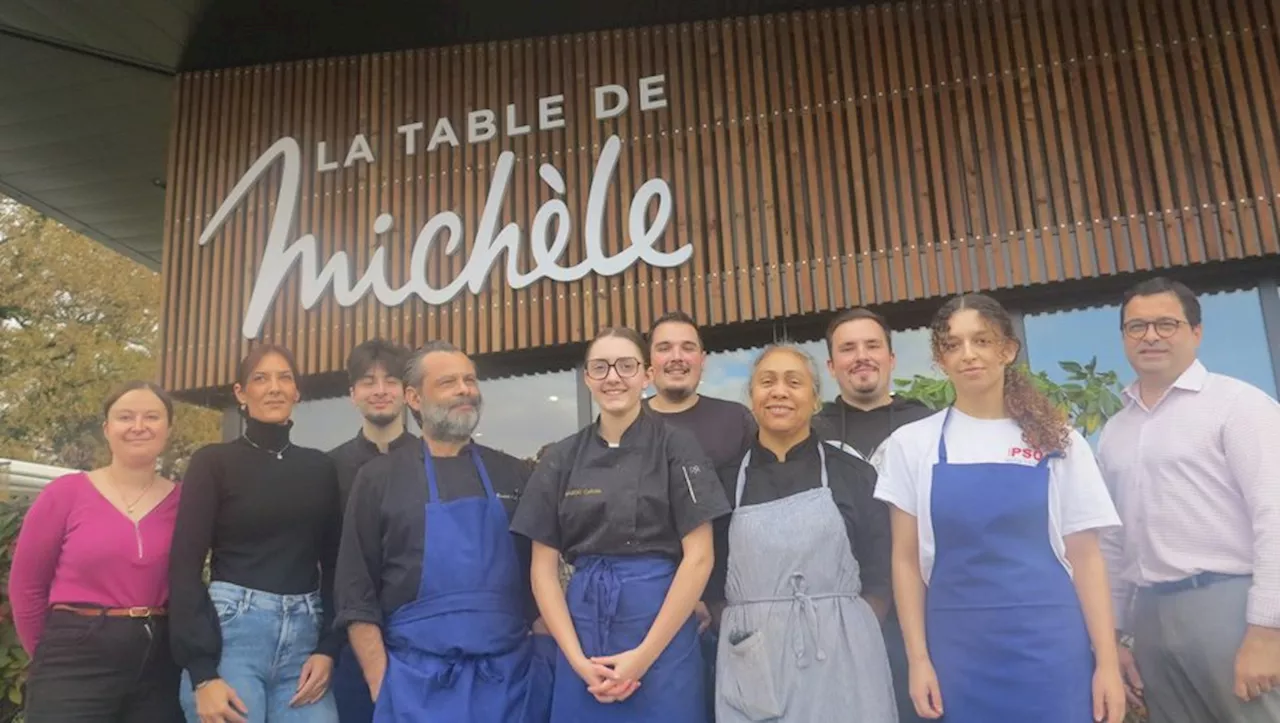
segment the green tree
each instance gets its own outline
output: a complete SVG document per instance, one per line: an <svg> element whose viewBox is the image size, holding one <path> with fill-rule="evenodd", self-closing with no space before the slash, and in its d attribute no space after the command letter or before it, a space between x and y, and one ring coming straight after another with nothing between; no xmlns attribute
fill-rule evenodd
<svg viewBox="0 0 1280 723"><path fill-rule="evenodd" d="M8 201L0 204L0 455L83 470L106 462L107 454L101 435L101 402L114 386L133 378L157 380L160 333L161 283L158 274L36 212ZM218 412L180 403L171 444L161 462L165 474L179 474L193 450L220 437Z"/></svg>

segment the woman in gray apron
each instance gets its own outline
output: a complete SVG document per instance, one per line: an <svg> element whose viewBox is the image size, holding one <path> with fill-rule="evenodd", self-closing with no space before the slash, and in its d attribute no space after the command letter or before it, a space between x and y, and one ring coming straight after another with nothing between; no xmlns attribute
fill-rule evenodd
<svg viewBox="0 0 1280 723"><path fill-rule="evenodd" d="M809 422L820 405L819 380L813 358L793 345L775 345L766 349L753 366L750 384L751 409L759 426L758 440L735 468L722 473L735 507L715 558L727 558L717 666L717 723L744 721L856 721L860 723L897 723L890 671L879 620L889 603L891 554L887 508L873 499L875 472L867 462L818 440Z"/></svg>

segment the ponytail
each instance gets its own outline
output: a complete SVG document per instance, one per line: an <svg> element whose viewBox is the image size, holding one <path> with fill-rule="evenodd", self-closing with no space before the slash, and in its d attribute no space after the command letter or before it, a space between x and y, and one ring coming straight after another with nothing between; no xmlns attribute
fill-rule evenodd
<svg viewBox="0 0 1280 723"><path fill-rule="evenodd" d="M1023 440L1029 446L1046 454L1065 452L1069 444L1071 427L1068 423L1067 414L1035 386L1027 371L1023 367L1012 364L1005 368L1004 393L1006 410L1023 431Z"/></svg>

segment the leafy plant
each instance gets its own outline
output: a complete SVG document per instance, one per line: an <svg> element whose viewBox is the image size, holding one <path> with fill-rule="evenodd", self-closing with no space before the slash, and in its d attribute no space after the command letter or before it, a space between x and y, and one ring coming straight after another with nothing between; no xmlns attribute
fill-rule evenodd
<svg viewBox="0 0 1280 723"><path fill-rule="evenodd" d="M1024 366L1036 387L1065 411L1075 427L1086 437L1096 433L1106 421L1123 407L1118 376L1114 371L1098 371L1096 356L1086 364L1070 361L1059 362L1059 366L1067 374L1066 381L1060 384L1054 381L1044 372L1031 372ZM932 409L941 409L955 402L955 392L950 380L916 375L912 379L896 379L897 395L919 401Z"/></svg>
<svg viewBox="0 0 1280 723"><path fill-rule="evenodd" d="M16 499L0 502L0 722L15 723L21 720L21 713L28 658L18 639L8 596L9 574L17 538L23 519L30 505L30 500Z"/></svg>

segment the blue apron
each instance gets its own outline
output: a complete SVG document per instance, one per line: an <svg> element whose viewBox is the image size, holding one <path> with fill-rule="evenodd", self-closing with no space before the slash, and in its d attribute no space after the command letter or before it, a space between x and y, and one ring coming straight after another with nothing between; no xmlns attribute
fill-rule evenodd
<svg viewBox="0 0 1280 723"><path fill-rule="evenodd" d="M926 636L930 657L937 673L946 723L985 723L1027 721L1038 723L1089 723L1092 719L1092 681L1094 662L1083 614L1071 578L1052 548L1049 536L1049 454L1034 466L1006 463L949 464L944 433L952 411L947 410L932 476L931 511L936 553L926 601Z"/></svg>
<svg viewBox="0 0 1280 723"><path fill-rule="evenodd" d="M520 570L505 509L497 498L483 462L474 447L469 451L485 489L485 496L441 502L430 452L424 455L430 497L426 509L423 568L417 599L393 612L384 632L389 664L375 708L375 723L417 723L421 721L448 721L452 723L546 723L551 689L550 649L554 644L549 637L531 635L523 612Z"/></svg>
<svg viewBox="0 0 1280 723"><path fill-rule="evenodd" d="M654 622L670 588L677 566L668 558L652 556L584 556L575 561L576 569L567 589L567 604L585 656L592 657L621 653L639 647ZM641 687L626 701L604 704L597 702L562 653L557 656L551 716L552 723L707 723L705 674L696 618L692 614L641 680Z"/></svg>

